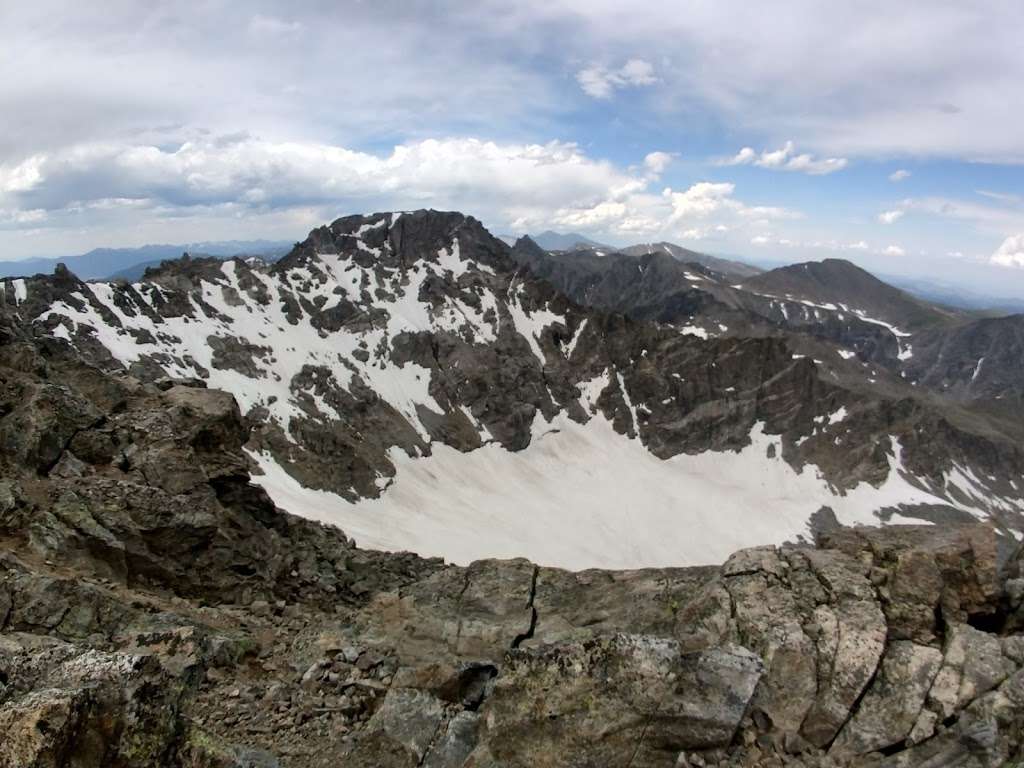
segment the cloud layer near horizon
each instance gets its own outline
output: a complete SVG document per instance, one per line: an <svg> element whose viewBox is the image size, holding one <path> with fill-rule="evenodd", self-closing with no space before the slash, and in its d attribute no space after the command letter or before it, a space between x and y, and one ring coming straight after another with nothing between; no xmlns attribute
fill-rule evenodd
<svg viewBox="0 0 1024 768"><path fill-rule="evenodd" d="M338 3L207 0L187 7L168 1L109 0L102 14L78 2L6 3L0 33L0 102L11 117L0 128L0 258L120 238L135 241L173 231L200 238L242 229L260 236L301 236L307 227L345 211L426 206L467 209L494 229L575 228L609 238L671 237L734 252L756 239L780 253L800 247L803 259L820 243L874 243L863 253L963 252L1005 267L1020 266L1013 244L1024 230L1020 203L937 185L928 168L941 163L999 164L1005 193L1024 158L1024 53L1019 41L1024 5L1006 0L962 4L917 0L899 4L869 0L854 7L798 0L767 7L731 0L696 0L683 11L671 0L525 0L518 2L447 0L413 7L395 0ZM890 190L850 203L865 187L866 167ZM938 221L933 237L923 227Z"/></svg>
<svg viewBox="0 0 1024 768"><path fill-rule="evenodd" d="M799 218L799 214L777 206L749 205L734 197L734 184L698 182L683 191L651 190L673 159L665 152L651 152L637 168L623 171L611 163L590 158L573 143L502 144L471 139L431 139L399 145L378 155L325 144L290 142L276 143L242 135L186 142L173 150L144 145L89 144L54 153L34 155L16 166L0 170L0 195L14 201L24 224L35 227L73 214L146 210L196 212L218 208L248 213L298 208L322 208L328 218L340 203L355 210L378 207L415 208L445 203L445 207L468 210L505 223L518 232L551 227L606 231L625 236L702 238L708 232L758 226L773 220Z"/></svg>

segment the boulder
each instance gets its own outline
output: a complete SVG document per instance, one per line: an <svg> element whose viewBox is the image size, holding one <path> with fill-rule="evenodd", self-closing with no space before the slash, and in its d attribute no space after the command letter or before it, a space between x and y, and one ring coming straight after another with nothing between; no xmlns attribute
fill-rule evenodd
<svg viewBox="0 0 1024 768"><path fill-rule="evenodd" d="M830 751L835 753L860 755L888 748L906 739L916 724L942 660L941 651L901 639L890 644L887 649L878 674L864 696L852 717L840 733Z"/></svg>
<svg viewBox="0 0 1024 768"><path fill-rule="evenodd" d="M493 692L481 709L482 725L479 744L470 759L473 766L649 765L671 763L680 750L727 746L741 722L764 668L758 656L739 646L725 646L702 652L682 654L676 641L646 636L618 634L585 642L508 653Z"/></svg>

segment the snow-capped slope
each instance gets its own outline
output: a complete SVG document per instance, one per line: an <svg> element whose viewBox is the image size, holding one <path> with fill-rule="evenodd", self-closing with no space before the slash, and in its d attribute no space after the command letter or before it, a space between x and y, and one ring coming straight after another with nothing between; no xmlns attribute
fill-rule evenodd
<svg viewBox="0 0 1024 768"><path fill-rule="evenodd" d="M348 390L356 376L426 436L416 409L423 406L439 414L443 410L428 392L431 371L411 361L396 363L384 351L388 341L402 334L441 330L484 340L493 339L501 322L493 293L479 283L467 289L481 301L474 309L455 296L436 303L419 298L425 281L448 274L457 279L468 273L484 274L477 264L460 260L457 241L448 249L439 249L434 261L424 260L401 272L389 273L341 260L337 254L318 254L315 263L287 267L273 274L250 268L234 260L211 266L195 285L182 314L160 315L167 294L158 283L136 283L124 288L105 282L90 283L56 303L38 319L56 321L52 332L67 336L91 329L116 361L128 368L144 360L155 360L169 376L204 378L209 386L232 391L245 413L259 407L288 434L292 417L315 413L336 419L342 416L318 396L314 386L295 386L296 378L308 367L324 369L337 386ZM348 301L360 302L364 290L371 296L365 311L378 311L387 321L323 332L316 320ZM538 356L534 318L511 297L505 303ZM366 246L360 234L352 236L357 246L378 257L377 251ZM236 359L217 366L218 358L233 353ZM318 306L318 313L303 312L302 303ZM542 312L545 322L559 319L551 312Z"/></svg>
<svg viewBox="0 0 1024 768"><path fill-rule="evenodd" d="M253 427L247 449L265 471L258 481L288 511L337 523L364 545L408 549L464 561L485 556L526 556L543 563L575 567L705 563L740 547L810 535L809 518L829 506L840 523L880 521L877 512L924 515L913 508L941 506L956 517L989 516L1007 531L1021 529L1020 455L979 435L966 435L920 405L864 398L824 380L811 358L794 355L783 339L725 337L725 327L670 327L581 307L516 263L509 249L468 216L421 211L345 218L318 229L275 266L243 261L181 260L137 283L83 283L66 272L2 286L0 300L42 336L70 346L95 363L155 383L164 377L189 378L233 392ZM652 286L666 256L639 261Z"/></svg>
<svg viewBox="0 0 1024 768"><path fill-rule="evenodd" d="M781 459L781 438L765 434L760 423L750 432L751 443L738 451L710 451L658 460L638 442L617 433L601 414L582 425L561 414L550 423L537 416L534 441L523 451L511 452L493 443L466 454L446 446L437 446L431 456L414 460L396 451L397 477L380 498L349 502L335 494L304 488L265 453L254 454L263 474L254 478L280 507L342 528L362 547L395 551L409 550L463 564L485 557L525 557L540 564L575 569L717 564L738 548L813 538L809 520L823 505L831 508L840 524L879 524L875 511L919 504L949 504L980 517L979 509L909 481L895 438L888 477L878 488L864 482L839 495L812 465L798 471ZM977 487L964 478L956 478L966 493ZM896 514L889 522L920 522Z"/></svg>

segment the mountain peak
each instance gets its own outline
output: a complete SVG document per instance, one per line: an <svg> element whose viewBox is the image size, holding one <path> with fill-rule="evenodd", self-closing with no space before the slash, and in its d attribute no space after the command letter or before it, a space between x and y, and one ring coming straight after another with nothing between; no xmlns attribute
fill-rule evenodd
<svg viewBox="0 0 1024 768"><path fill-rule="evenodd" d="M783 298L791 297L821 305L832 306L888 322L906 331L947 323L951 315L884 282L853 262L838 258L829 258L821 261L813 261L781 267L745 280L743 288L761 294Z"/></svg>
<svg viewBox="0 0 1024 768"><path fill-rule="evenodd" d="M545 250L572 250L581 248L597 248L607 250L616 250L584 235L575 232L561 233L549 230L530 236L534 242Z"/></svg>
<svg viewBox="0 0 1024 768"><path fill-rule="evenodd" d="M664 253L681 262L697 264L720 273L739 279L749 277L760 274L762 270L744 263L707 254L701 253L667 241L661 241L636 244L619 250L623 253L633 256L640 256L649 253Z"/></svg>
<svg viewBox="0 0 1024 768"><path fill-rule="evenodd" d="M509 247L489 233L478 220L461 212L421 209L410 212L385 212L340 217L330 224L312 230L306 240L297 244L290 253L275 265L275 271L286 271L327 254L351 256L356 262L364 266L375 264L390 268L405 267L419 261L436 261L442 252L459 259L470 258L493 269L507 270L514 266L508 257Z"/></svg>

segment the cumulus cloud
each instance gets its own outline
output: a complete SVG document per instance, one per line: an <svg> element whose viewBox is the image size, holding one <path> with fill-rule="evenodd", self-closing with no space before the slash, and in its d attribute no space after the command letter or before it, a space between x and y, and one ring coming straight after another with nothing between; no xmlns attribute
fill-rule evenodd
<svg viewBox="0 0 1024 768"><path fill-rule="evenodd" d="M910 177L912 172L904 169L898 169L889 175L888 177L891 182L898 183Z"/></svg>
<svg viewBox="0 0 1024 768"><path fill-rule="evenodd" d="M625 220L628 209L625 203L610 201L604 201L591 207L582 209L566 209L556 212L554 220L557 225L575 229L592 229L598 227L604 227L619 223Z"/></svg>
<svg viewBox="0 0 1024 768"><path fill-rule="evenodd" d="M782 148L772 151L764 151L759 154L751 147L744 147L734 156L721 161L722 166L752 165L767 169L806 173L810 175L825 175L841 170L847 166L848 162L845 158L832 157L826 158L816 158L806 153L796 154L794 143L789 140Z"/></svg>
<svg viewBox="0 0 1024 768"><path fill-rule="evenodd" d="M1018 234L1006 238L1004 241L990 258L991 263L1004 267L1024 268L1024 234Z"/></svg>
<svg viewBox="0 0 1024 768"><path fill-rule="evenodd" d="M883 255L898 257L903 257L906 253L905 249L897 245L889 245L882 251Z"/></svg>
<svg viewBox="0 0 1024 768"><path fill-rule="evenodd" d="M597 200L613 191L622 194L645 184L608 164L588 158L572 143L506 144L458 138L409 142L380 155L314 142L274 142L244 135L228 139L218 138L188 142L174 149L145 145L95 144L33 157L11 168L0 168L0 193L17 201L22 208L60 209L87 201L114 198L144 199L181 207L227 203L273 208L390 195L408 205L418 200L463 199L460 191L470 189L475 201L531 199L537 206L573 200Z"/></svg>
<svg viewBox="0 0 1024 768"><path fill-rule="evenodd" d="M881 223L888 224L892 224L894 223L906 214L903 210L896 209L883 212L878 215L878 219Z"/></svg>
<svg viewBox="0 0 1024 768"><path fill-rule="evenodd" d="M662 196L671 205L671 213L668 219L670 224L697 219L706 219L714 216L752 220L770 220L799 218L801 214L781 207L769 206L749 206L733 197L735 185L731 183L698 182L683 191L675 191L670 188L663 189Z"/></svg>
<svg viewBox="0 0 1024 768"><path fill-rule="evenodd" d="M651 175L655 178L661 175L672 162L673 158L671 153L660 151L655 151L646 155L643 162L645 167Z"/></svg>
<svg viewBox="0 0 1024 768"><path fill-rule="evenodd" d="M554 227L631 237L715 237L760 226L763 222L797 218L800 214L778 206L749 204L736 197L733 183L698 182L682 190L648 190L673 159L667 152L650 152L635 166L624 168L590 157L573 143L532 144L501 143L458 137L407 142L379 154L316 142L276 142L242 133L192 140L174 148L142 144L87 143L61 151L36 155L17 164L0 166L0 228L80 226L86 213L95 221L111 221L120 214L137 219L197 216L274 216L279 223L300 210L302 222L327 220L345 211L426 207L465 210L491 226L524 230Z"/></svg>
<svg viewBox="0 0 1024 768"><path fill-rule="evenodd" d="M654 74L654 67L646 60L633 58L628 60L622 67L615 69L608 69L599 65L593 65L577 72L576 79L583 91L593 98L602 99L609 99L617 89L645 86L655 83L657 79Z"/></svg>

